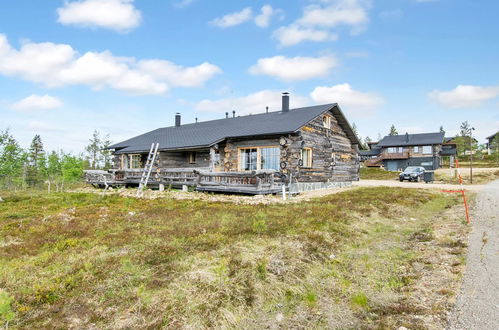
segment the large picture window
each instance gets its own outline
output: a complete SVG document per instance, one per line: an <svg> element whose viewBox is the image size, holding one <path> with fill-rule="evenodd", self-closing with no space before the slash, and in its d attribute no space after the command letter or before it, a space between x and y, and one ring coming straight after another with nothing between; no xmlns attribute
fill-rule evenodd
<svg viewBox="0 0 499 330"><path fill-rule="evenodd" d="M277 147L256 147L254 148L248 148L240 149L240 163L239 170L245 171L258 170L279 170L280 154L280 149Z"/></svg>
<svg viewBox="0 0 499 330"><path fill-rule="evenodd" d="M250 148L246 149L241 149L241 153L240 157L241 163L240 169L245 171L256 170L257 168L257 155L258 149L254 148Z"/></svg>
<svg viewBox="0 0 499 330"><path fill-rule="evenodd" d="M276 147L272 148L261 148L260 151L261 169L275 170L279 170L280 153L280 149Z"/></svg>

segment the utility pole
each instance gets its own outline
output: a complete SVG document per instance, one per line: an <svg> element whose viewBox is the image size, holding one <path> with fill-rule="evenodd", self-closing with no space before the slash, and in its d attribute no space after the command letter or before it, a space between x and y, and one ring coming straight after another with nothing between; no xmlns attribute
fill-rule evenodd
<svg viewBox="0 0 499 330"><path fill-rule="evenodd" d="M472 127L469 129L470 145L470 182L472 185L473 181L473 144L472 131L476 130L474 129L476 128Z"/></svg>

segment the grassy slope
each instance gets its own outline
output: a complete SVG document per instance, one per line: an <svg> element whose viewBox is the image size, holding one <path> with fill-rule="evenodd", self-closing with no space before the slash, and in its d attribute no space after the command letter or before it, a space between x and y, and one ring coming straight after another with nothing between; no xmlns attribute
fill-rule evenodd
<svg viewBox="0 0 499 330"><path fill-rule="evenodd" d="M195 201L143 200L89 194L15 195L5 196L0 208L0 306L13 313L0 313L0 319L12 318L9 325L28 328L59 327L84 327L92 324L100 328L185 327L263 327L275 325L313 327L372 327L410 324L411 307L406 297L417 284L418 276L409 269L422 256L415 242L431 240L436 216L460 201L454 197L425 191L382 188L366 188L349 191L304 203L266 206L250 206ZM453 234L444 238L454 244Z"/></svg>
<svg viewBox="0 0 499 330"><path fill-rule="evenodd" d="M398 180L398 179L400 172L393 171L389 171L379 168L360 168L360 173L359 173L361 181L362 180Z"/></svg>

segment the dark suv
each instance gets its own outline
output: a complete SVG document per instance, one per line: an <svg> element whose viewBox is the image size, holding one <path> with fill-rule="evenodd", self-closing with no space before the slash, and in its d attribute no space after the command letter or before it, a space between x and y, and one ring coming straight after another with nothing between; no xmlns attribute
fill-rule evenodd
<svg viewBox="0 0 499 330"><path fill-rule="evenodd" d="M423 167L409 166L399 175L399 179L401 182L405 180L417 182L419 182L424 179L424 176L425 170Z"/></svg>

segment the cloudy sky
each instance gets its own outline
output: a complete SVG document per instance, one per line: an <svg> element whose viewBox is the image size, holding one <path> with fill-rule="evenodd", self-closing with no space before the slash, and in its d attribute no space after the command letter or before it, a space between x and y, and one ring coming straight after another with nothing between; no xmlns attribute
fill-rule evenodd
<svg viewBox="0 0 499 330"><path fill-rule="evenodd" d="M65 0L40 1L26 0L0 0L0 130L9 128L25 147L36 133L41 135L47 149L62 149L75 152L81 151L94 129L109 134L114 142L160 127L173 125L175 112L181 112L183 123L224 117L225 112L235 110L241 115L279 109L281 91L291 91L291 107L338 102L351 122L356 122L361 138L387 133L391 124L395 124L400 133L437 131L442 124L450 136L457 132L460 122L467 120L477 129L476 133L481 140L499 129L499 0L298 0L294 1L172 0Z"/></svg>

